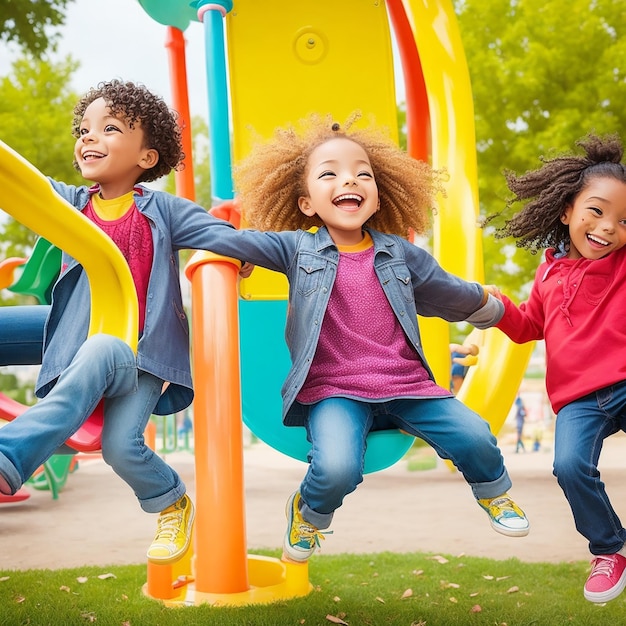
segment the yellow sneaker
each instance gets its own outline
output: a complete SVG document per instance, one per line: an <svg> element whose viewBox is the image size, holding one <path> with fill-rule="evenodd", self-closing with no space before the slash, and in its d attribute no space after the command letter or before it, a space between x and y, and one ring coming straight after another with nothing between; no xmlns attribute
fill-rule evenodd
<svg viewBox="0 0 626 626"><path fill-rule="evenodd" d="M322 532L312 525L304 520L300 512L300 503L301 497L298 491L290 496L287 502L286 509L286 514L288 522L283 548L283 559L297 563L305 563L320 545L320 540L325 539L324 535L332 533L332 531Z"/></svg>
<svg viewBox="0 0 626 626"><path fill-rule="evenodd" d="M157 533L147 552L148 561L159 564L165 564L174 562L183 556L189 547L194 517L194 507L188 496L184 495L181 499L160 513L157 524Z"/></svg>
<svg viewBox="0 0 626 626"><path fill-rule="evenodd" d="M502 495L492 499L478 499L477 502L488 514L492 528L503 535L515 537L528 535L530 525L524 513L515 503L506 492Z"/></svg>

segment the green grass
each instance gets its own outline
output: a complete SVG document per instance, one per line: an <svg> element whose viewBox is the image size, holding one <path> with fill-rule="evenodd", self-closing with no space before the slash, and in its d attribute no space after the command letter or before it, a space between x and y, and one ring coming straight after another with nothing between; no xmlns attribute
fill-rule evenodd
<svg viewBox="0 0 626 626"><path fill-rule="evenodd" d="M272 604L220 609L209 605L169 608L143 595L142 587L146 579L146 566L87 567L59 570L0 571L0 626L69 626L91 624L102 626L249 626L329 626L335 617L352 626L503 626L616 625L626 623L626 594L605 605L595 605L583 599L582 590L588 563L531 564L512 559L505 561L444 555L447 562L426 553L399 554L382 553L361 555L315 555L310 563L309 571L314 590L306 597ZM265 555L277 557L278 553L266 551ZM97 578L109 572L115 577Z"/></svg>

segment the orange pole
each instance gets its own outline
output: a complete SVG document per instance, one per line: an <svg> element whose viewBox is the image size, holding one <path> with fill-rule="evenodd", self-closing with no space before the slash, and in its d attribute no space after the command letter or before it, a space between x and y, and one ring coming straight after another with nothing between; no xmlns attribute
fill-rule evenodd
<svg viewBox="0 0 626 626"><path fill-rule="evenodd" d="M198 251L187 265L186 274L192 284L192 321L194 377L195 381L194 422L195 468L196 475L195 572L196 592L227 594L248 591L248 576L244 500L243 459L243 437L239 359L238 304L237 282L239 272L235 261Z"/></svg>
<svg viewBox="0 0 626 626"><path fill-rule="evenodd" d="M192 147L191 120L189 104L184 35L180 29L168 25L167 30L165 46L168 51L168 55L173 107L179 114L179 122L182 132L182 145L185 156L183 169L175 172L176 195L195 201L195 188L192 157Z"/></svg>

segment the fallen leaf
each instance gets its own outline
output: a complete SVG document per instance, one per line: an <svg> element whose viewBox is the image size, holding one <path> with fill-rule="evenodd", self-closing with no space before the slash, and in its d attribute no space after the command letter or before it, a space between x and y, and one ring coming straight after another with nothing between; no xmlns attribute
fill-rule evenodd
<svg viewBox="0 0 626 626"><path fill-rule="evenodd" d="M417 576L423 575L424 571L420 569L421 570L413 570L412 573L413 574Z"/></svg>
<svg viewBox="0 0 626 626"><path fill-rule="evenodd" d="M379 603L385 604L385 603L384 599L380 597L375 597L376 601L381 602Z"/></svg>
<svg viewBox="0 0 626 626"><path fill-rule="evenodd" d="M493 580L494 578L493 576L489 575L485 575L482 577L486 580Z"/></svg>
<svg viewBox="0 0 626 626"><path fill-rule="evenodd" d="M401 598L402 599L408 598L413 596L413 590L409 588L402 593Z"/></svg>
<svg viewBox="0 0 626 626"><path fill-rule="evenodd" d="M475 597L479 595L479 592L474 592L470 594L470 597Z"/></svg>
<svg viewBox="0 0 626 626"><path fill-rule="evenodd" d="M98 579L104 580L107 579L114 578L115 580L116 576L112 573L104 573L106 574L102 574L98 575Z"/></svg>
<svg viewBox="0 0 626 626"><path fill-rule="evenodd" d="M470 610L471 613L480 613L482 610L481 606L479 605L474 605Z"/></svg>
<svg viewBox="0 0 626 626"><path fill-rule="evenodd" d="M433 559L441 564L445 564L449 562L446 558L440 555L437 555L430 557L432 561Z"/></svg>
<svg viewBox="0 0 626 626"><path fill-rule="evenodd" d="M341 600L341 598L337 596L336 595L333 599L334 602L340 602Z"/></svg>
<svg viewBox="0 0 626 626"><path fill-rule="evenodd" d="M496 578L496 581L500 581L505 580L511 577L512 576L501 576Z"/></svg>
<svg viewBox="0 0 626 626"><path fill-rule="evenodd" d="M449 582L449 583L446 584L447 589L448 588L453 588L457 589L461 587L460 586L459 584Z"/></svg>
<svg viewBox="0 0 626 626"><path fill-rule="evenodd" d="M23 603L26 599L26 598L22 596L18 596L15 601L16 601L17 604L19 604Z"/></svg>
<svg viewBox="0 0 626 626"><path fill-rule="evenodd" d="M342 620L341 618L329 614L326 616L326 620L333 623L338 624L345 626L348 626L348 623Z"/></svg>
<svg viewBox="0 0 626 626"><path fill-rule="evenodd" d="M450 596L449 601L456 604L457 602L458 604L458 600L454 597L451 597Z"/></svg>
<svg viewBox="0 0 626 626"><path fill-rule="evenodd" d="M0 577L0 582L4 582L9 580L11 578L8 576L4 576L6 577Z"/></svg>
<svg viewBox="0 0 626 626"><path fill-rule="evenodd" d="M88 577L77 577L77 579L76 579L78 583L86 583L88 581Z"/></svg>
<svg viewBox="0 0 626 626"><path fill-rule="evenodd" d="M94 623L98 620L97 619L96 615L92 612L88 612L90 613L83 613L81 614L81 618L85 619L86 621L90 623Z"/></svg>
<svg viewBox="0 0 626 626"><path fill-rule="evenodd" d="M519 587L517 586L511 586L507 591L507 593L515 593L519 591Z"/></svg>
<svg viewBox="0 0 626 626"><path fill-rule="evenodd" d="M426 621L423 621L421 620L417 622L412 622L410 626L426 626Z"/></svg>
<svg viewBox="0 0 626 626"><path fill-rule="evenodd" d="M70 593L69 592L72 590L70 588L64 585L62 586L61 586L59 590Z"/></svg>

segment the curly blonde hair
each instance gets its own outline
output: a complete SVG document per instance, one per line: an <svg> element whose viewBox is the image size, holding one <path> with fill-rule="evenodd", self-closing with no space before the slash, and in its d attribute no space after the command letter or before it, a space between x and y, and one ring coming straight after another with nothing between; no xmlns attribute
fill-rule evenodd
<svg viewBox="0 0 626 626"><path fill-rule="evenodd" d="M329 116L312 115L301 121L299 130L292 126L277 129L270 141L257 141L248 156L234 168L234 180L242 215L247 224L259 230L296 230L322 226L323 222L316 216L310 217L303 214L298 207L298 197L307 196L306 175L309 156L321 144L339 137L350 139L361 146L369 157L379 192L380 208L367 222L367 226L380 231L407 237L412 229L417 234L423 234L429 226L437 192L442 191L440 173L427 164L411 157L379 130L372 127L368 129L352 129L354 122L361 116L354 112L342 127Z"/></svg>

